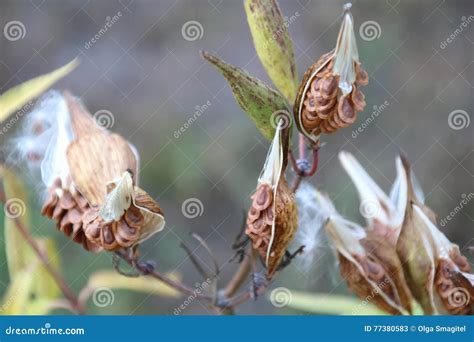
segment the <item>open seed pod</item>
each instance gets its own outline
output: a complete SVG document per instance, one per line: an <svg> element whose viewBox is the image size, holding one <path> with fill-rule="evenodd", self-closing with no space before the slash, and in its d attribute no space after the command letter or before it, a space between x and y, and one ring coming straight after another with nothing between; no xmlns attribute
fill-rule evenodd
<svg viewBox="0 0 474 342"><path fill-rule="evenodd" d="M355 37L353 19L349 10L351 5L347 3L344 7L344 14L335 50L325 54L305 72L297 94L294 106L294 117L299 131L303 134L317 147L321 133L332 133L353 123L356 119L356 114L365 108L365 98L359 87L368 84L368 73L361 68Z"/></svg>
<svg viewBox="0 0 474 342"><path fill-rule="evenodd" d="M281 120L271 146L255 192L251 197L253 201L248 213L245 232L252 242L252 246L259 254L267 269L267 278L271 279L279 265L282 258L297 229L297 211L295 198L288 186L284 174L286 166L286 161L288 138L288 130L283 128L283 124Z"/></svg>
<svg viewBox="0 0 474 342"><path fill-rule="evenodd" d="M165 223L161 209L150 196L136 185L138 174L138 156L133 147L118 134L114 134L96 124L85 108L71 94L65 93L61 98L63 111L58 112L58 138L52 139L42 163L42 177L48 187L50 196L47 200L42 211L44 215L56 220L59 229L91 251L108 250L115 250L132 246L146 239L163 228ZM51 161L62 161L60 171Z"/></svg>
<svg viewBox="0 0 474 342"><path fill-rule="evenodd" d="M406 213L397 243L397 251L403 263L404 271L411 291L422 307L426 314L438 314L442 313L461 314L472 314L473 299L470 294L472 288L468 279L472 277L472 269L467 260L460 252L458 246L450 242L446 237L435 225L435 215L429 208L422 203L422 191L414 181L409 164L406 158L402 158L404 169L407 175L408 185ZM458 286L453 278L456 274L459 281L466 280Z"/></svg>
<svg viewBox="0 0 474 342"><path fill-rule="evenodd" d="M334 246L340 263L340 274L346 281L349 287L358 297L367 302L372 303L381 309L392 314L406 314L411 313L411 295L403 275L402 266L394 248L388 240L376 234L371 230L365 229L357 224L343 218L336 210L327 196L317 191L317 202L327 216L327 221L325 225L325 229L331 242Z"/></svg>

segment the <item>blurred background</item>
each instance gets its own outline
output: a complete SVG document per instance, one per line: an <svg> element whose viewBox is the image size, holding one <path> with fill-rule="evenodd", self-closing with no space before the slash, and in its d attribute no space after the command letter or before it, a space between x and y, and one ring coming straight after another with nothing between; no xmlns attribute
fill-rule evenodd
<svg viewBox="0 0 474 342"><path fill-rule="evenodd" d="M81 98L91 113L108 110L114 116L112 130L121 134L138 148L141 158L141 186L158 200L166 215L167 228L142 245L143 258L154 260L159 271L176 271L182 274L186 283L193 284L202 280L178 243L185 240L199 259L211 267L211 258L188 234L195 232L205 239L223 266L220 283L224 285L239 265L229 261L234 254L231 246L239 231L269 145L236 103L226 82L215 69L200 57L199 50L210 50L230 63L246 69L253 75L271 84L255 53L242 2L217 0L148 0L90 1L1 0L0 8L0 93L23 81L56 68L79 56L81 63L76 70L56 85L56 89L67 89ZM353 13L361 63L370 74L370 84L363 89L368 104L353 126L323 138L319 172L309 182L330 195L339 211L349 218L362 223L356 190L338 162L337 153L343 149L352 152L383 189L388 191L395 175L395 156L403 150L411 162L425 192L427 204L437 213L439 221L449 215L473 189L474 158L472 125L474 72L473 57L473 1L353 1ZM300 77L315 60L335 47L344 1L314 0L279 0L293 41ZM320 293L347 294L346 286L340 280L332 252L321 237L315 235L316 255L303 255L276 278L274 286ZM86 284L89 276L98 270L111 269L111 257L108 253L90 254L58 232L53 223L38 216L39 204L37 198L33 230L38 235L54 237L61 250L61 265L66 278L76 292ZM171 314L184 301L117 290L112 305L102 308L89 303L88 314ZM474 245L474 203L469 202L440 229L469 256L468 247ZM265 298L238 307L239 314L302 314L289 308L276 308ZM0 292L4 292L9 282L4 256L4 245L0 243ZM198 199L198 215L192 219L183 214L182 205L189 199ZM181 314L209 314L209 310L196 299ZM20 38L7 39L7 25L13 21L20 21ZM0 141L4 144L21 124L21 119ZM195 34L184 30L190 25L194 26ZM33 190L35 184L25 177ZM3 148L3 159L9 153Z"/></svg>

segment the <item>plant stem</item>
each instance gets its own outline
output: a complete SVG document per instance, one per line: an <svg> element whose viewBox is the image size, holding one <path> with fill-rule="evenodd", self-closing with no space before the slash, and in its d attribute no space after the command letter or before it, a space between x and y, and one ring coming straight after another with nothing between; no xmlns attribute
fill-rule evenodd
<svg viewBox="0 0 474 342"><path fill-rule="evenodd" d="M250 256L245 256L239 267L237 271L229 282L224 290L223 294L225 298L229 298L235 295L239 289L243 284L249 275L251 271L251 264L252 264Z"/></svg>
<svg viewBox="0 0 474 342"><path fill-rule="evenodd" d="M70 302L71 306L77 313L81 315L85 314L85 309L79 302L77 297L71 289L69 288L64 279L51 264L43 250L39 247L37 243L23 224L19 218L14 218L15 224L19 231L38 257L63 293L66 299Z"/></svg>

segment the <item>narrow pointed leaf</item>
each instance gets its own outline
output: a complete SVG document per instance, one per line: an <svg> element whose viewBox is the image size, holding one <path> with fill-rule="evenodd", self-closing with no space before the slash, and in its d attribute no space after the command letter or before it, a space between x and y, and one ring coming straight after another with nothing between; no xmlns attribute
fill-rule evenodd
<svg viewBox="0 0 474 342"><path fill-rule="evenodd" d="M231 65L225 62L216 56L207 52L203 52L203 57L217 68L220 73L225 77L232 89L234 96L241 107L254 122L263 135L270 141L273 139L275 128L278 122L271 122L275 119L275 115L279 113L289 113L287 103L283 96L260 80L251 76L245 71L237 67ZM286 119L290 119L289 114Z"/></svg>
<svg viewBox="0 0 474 342"><path fill-rule="evenodd" d="M316 294L292 291L291 294L291 299L289 306L296 309L319 314L340 315L386 315L387 313L379 309L371 304L355 298L341 295Z"/></svg>
<svg viewBox="0 0 474 342"><path fill-rule="evenodd" d="M54 299L60 297L61 292L57 284L43 264L39 262L38 266L35 270L33 277L34 277L34 285L33 291L36 298L47 299ZM42 238L40 239L36 239L37 244L43 251L46 255L52 267L56 269L60 273L60 269L59 254L56 245L52 239Z"/></svg>
<svg viewBox="0 0 474 342"><path fill-rule="evenodd" d="M28 265L33 252L22 236L17 227L15 222L15 218L21 221L25 227L29 227L30 220L28 200L26 190L20 179L11 171L0 165L0 176L2 180L4 192L7 202L4 208L4 232L6 256L10 278L12 281L17 273L25 269Z"/></svg>
<svg viewBox="0 0 474 342"><path fill-rule="evenodd" d="M17 315L24 314L28 304L30 297L33 284L33 276L31 266L30 269L26 269L18 273L14 279L11 282L3 296L1 303L0 310L0 315Z"/></svg>
<svg viewBox="0 0 474 342"><path fill-rule="evenodd" d="M260 60L268 74L276 86L287 99L288 101L293 102L295 98L297 89L297 71L294 52L292 42L285 22L278 4L276 0L246 0L244 4L250 29L253 39L254 45Z"/></svg>
<svg viewBox="0 0 474 342"><path fill-rule="evenodd" d="M0 123L4 121L9 115L40 95L55 83L73 70L79 63L77 59L74 59L73 61L47 74L42 75L27 81L10 89L0 96Z"/></svg>

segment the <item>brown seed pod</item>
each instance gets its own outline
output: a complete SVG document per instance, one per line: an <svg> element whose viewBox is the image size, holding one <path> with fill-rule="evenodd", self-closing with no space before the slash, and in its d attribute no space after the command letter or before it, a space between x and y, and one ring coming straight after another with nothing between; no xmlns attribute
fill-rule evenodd
<svg viewBox="0 0 474 342"><path fill-rule="evenodd" d="M92 117L82 105L70 93L64 93L63 99L68 111L62 119L63 126L58 129L73 133L62 158L67 165L61 169L57 179L49 185L48 192L49 196L42 209L42 214L56 221L58 229L91 251L107 250L111 251L132 246L146 239L163 228L165 224L161 208L147 193L135 185L138 175L138 165L136 153L129 143L119 135L111 133L95 124ZM50 173L55 167L44 168Z"/></svg>
<svg viewBox="0 0 474 342"><path fill-rule="evenodd" d="M287 143L288 135L282 132L282 125L280 124L277 129L255 192L252 196L252 204L249 210L246 223L247 224L245 232L252 242L252 246L259 254L267 270L266 275L268 279L272 278L280 263L290 242L293 238L297 228L297 212L295 199L294 195L288 187L284 174L286 164L285 159L287 152Z"/></svg>
<svg viewBox="0 0 474 342"><path fill-rule="evenodd" d="M368 85L368 74L360 65L353 25L353 19L347 6L339 33L336 48L332 51L325 54L305 72L299 88L293 109L296 124L300 132L311 140L313 144L317 145L321 133L332 133L351 124L356 120L357 112L363 111L365 104L365 98L358 86Z"/></svg>

